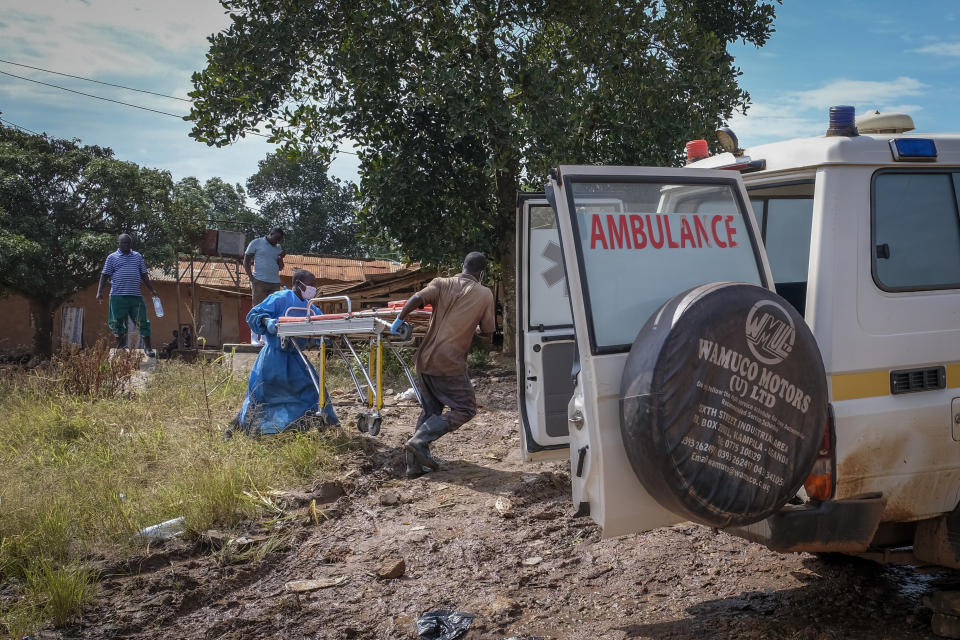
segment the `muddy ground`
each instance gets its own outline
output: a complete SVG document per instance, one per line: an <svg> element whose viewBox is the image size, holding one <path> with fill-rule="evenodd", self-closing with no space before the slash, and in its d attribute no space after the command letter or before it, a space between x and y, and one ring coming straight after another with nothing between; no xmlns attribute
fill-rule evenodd
<svg viewBox="0 0 960 640"><path fill-rule="evenodd" d="M415 619L431 609L452 609L477 614L467 639L522 637L562 639L693 638L890 639L930 638L930 614L919 601L926 590L960 579L957 574L904 567L882 567L864 561L820 559L806 554L783 555L701 526L687 524L604 541L590 518L575 518L569 498L568 462L521 464L512 371L493 369L475 377L482 410L474 421L438 442L434 450L446 463L442 471L414 480L404 480L399 446L411 433L416 406L388 404L381 436L366 441L337 484L326 483L272 498L287 513L279 522L250 524L239 543L215 532L198 542L174 540L124 564L105 566L99 605L77 626L40 637L240 639L346 638L417 638ZM319 579L316 590L294 593L288 582ZM314 497L322 504L315 524L307 506ZM398 560L403 561L402 577L381 579L377 573L399 572ZM342 395L341 417L353 414Z"/></svg>

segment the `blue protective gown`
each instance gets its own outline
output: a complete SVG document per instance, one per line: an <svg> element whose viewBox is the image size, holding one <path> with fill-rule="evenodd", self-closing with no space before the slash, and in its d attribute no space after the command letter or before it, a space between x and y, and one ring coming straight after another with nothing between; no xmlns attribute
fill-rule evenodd
<svg viewBox="0 0 960 640"><path fill-rule="evenodd" d="M318 408L319 395L308 373L308 366L314 377L319 379L316 371L312 365L305 364L292 345L282 348L280 339L276 335L264 334L265 343L250 373L247 395L238 416L240 429L249 435L270 434L281 432L309 411L316 412ZM265 318L281 318L289 307L302 307L285 315L305 316L305 302L298 297L294 291L285 288L272 294L251 309L245 319L254 335L261 334L264 330L261 320ZM327 403L322 413L328 425L336 424L338 420L327 394ZM300 347L304 348L309 341L305 339L297 339ZM315 314L322 313L313 305L310 310Z"/></svg>

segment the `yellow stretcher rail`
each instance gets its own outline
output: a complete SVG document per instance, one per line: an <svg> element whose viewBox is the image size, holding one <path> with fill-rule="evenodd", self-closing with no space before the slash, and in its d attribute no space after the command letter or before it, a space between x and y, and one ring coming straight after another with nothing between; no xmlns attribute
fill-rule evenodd
<svg viewBox="0 0 960 640"><path fill-rule="evenodd" d="M359 399L365 410L358 415L357 426L360 431L374 435L379 434L381 423L381 411L385 403L383 385L384 349L384 333L389 334L391 323L396 317L399 309L352 313L349 298L341 297L311 299L308 304L330 300L347 301L348 313L321 320L319 315L306 316L307 307L297 308L306 315L302 319L287 315L295 308L288 309L278 326L278 336L284 341L291 343L309 369L309 360L297 340L307 338L320 339L320 358L318 376L311 375L311 380L316 387L319 395L318 409L322 410L330 403L325 392L327 375L327 356L329 348L333 348L344 362L356 388ZM420 403L420 393L410 369L397 349L398 343L391 340L386 342L403 369ZM369 347L366 364L362 360L353 345L353 341L367 340ZM405 322L404 327L405 335L400 339L402 344L409 344L414 329ZM428 312L420 312L419 321L424 322ZM344 350L344 345L352 358L348 358ZM366 384L361 383L357 370Z"/></svg>

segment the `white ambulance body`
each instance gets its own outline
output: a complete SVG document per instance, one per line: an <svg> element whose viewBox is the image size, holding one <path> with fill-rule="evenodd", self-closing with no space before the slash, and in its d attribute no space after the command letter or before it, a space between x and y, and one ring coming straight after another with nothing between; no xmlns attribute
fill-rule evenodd
<svg viewBox="0 0 960 640"><path fill-rule="evenodd" d="M651 497L628 462L619 426L621 377L630 342L657 307L686 288L717 280L750 282L776 291L799 311L819 345L827 378L831 416L812 482L774 516L730 531L782 551L836 551L888 557L892 548L909 547L923 560L960 568L960 192L960 135L905 134L908 118L875 117L860 123L860 134L793 140L719 154L679 169L607 167L560 167L551 177L545 195L521 196L518 208L518 373L524 456L570 455L574 505L598 521L607 536L641 531L684 520ZM601 231L607 243L618 241L615 215L635 209L653 183L662 197L647 210L676 211L671 194L688 194L681 210L692 217L708 211L726 218L710 230L710 216L702 215L712 251L602 251L585 227L609 214L612 227ZM731 231L743 251L714 250ZM709 192L702 201L689 199L698 190ZM644 237L656 230L637 222Z"/></svg>

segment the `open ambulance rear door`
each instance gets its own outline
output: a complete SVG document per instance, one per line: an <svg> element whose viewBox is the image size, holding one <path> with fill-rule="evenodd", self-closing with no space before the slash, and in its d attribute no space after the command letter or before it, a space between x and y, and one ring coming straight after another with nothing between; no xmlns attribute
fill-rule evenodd
<svg viewBox="0 0 960 640"><path fill-rule="evenodd" d="M766 518L794 495L811 468L826 417L826 391L818 349L801 317L772 291L772 278L740 175L733 171L638 167L563 166L551 175L544 198L521 197L518 214L519 380L525 455L569 447L574 504L602 525L605 537L641 531L687 519L723 527ZM563 415L558 407L574 385Z"/></svg>
<svg viewBox="0 0 960 640"><path fill-rule="evenodd" d="M573 394L576 346L567 285L555 212L542 193L523 193L518 196L517 215L517 344L518 395L522 446L524 460L567 457L568 437L567 406Z"/></svg>

